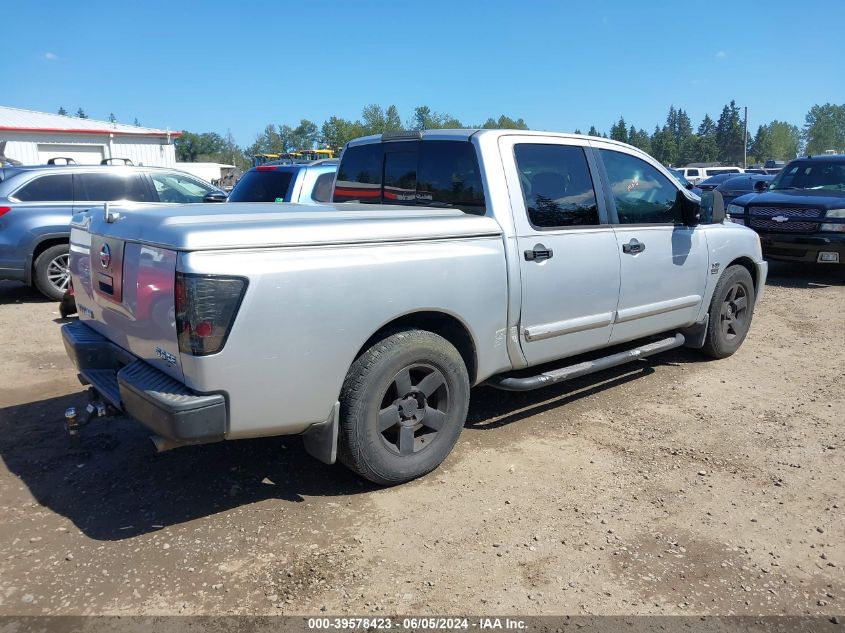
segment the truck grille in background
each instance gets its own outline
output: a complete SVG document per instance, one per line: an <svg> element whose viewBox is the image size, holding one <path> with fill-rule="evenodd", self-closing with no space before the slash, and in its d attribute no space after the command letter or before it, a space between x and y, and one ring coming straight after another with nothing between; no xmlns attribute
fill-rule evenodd
<svg viewBox="0 0 845 633"><path fill-rule="evenodd" d="M760 207L751 206L749 210L750 220L750 227L756 229L768 232L789 233L813 233L819 229L819 222L799 220L795 221L779 222L770 219L776 216L788 216L792 218L821 218L823 213L822 209L806 208L794 208Z"/></svg>

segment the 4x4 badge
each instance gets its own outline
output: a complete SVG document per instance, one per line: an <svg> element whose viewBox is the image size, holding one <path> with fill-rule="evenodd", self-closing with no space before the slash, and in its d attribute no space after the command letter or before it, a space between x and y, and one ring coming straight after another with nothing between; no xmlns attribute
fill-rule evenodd
<svg viewBox="0 0 845 633"><path fill-rule="evenodd" d="M711 274L718 274L720 267L720 263L713 263L711 266Z"/></svg>
<svg viewBox="0 0 845 633"><path fill-rule="evenodd" d="M110 249L107 243L104 243L100 250L100 263L103 268L108 268L110 263L111 256L110 253Z"/></svg>

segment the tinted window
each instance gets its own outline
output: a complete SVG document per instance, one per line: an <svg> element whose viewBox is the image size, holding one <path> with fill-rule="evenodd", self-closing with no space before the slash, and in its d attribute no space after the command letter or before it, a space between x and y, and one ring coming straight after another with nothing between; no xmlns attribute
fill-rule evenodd
<svg viewBox="0 0 845 633"><path fill-rule="evenodd" d="M691 169L687 170L687 176L699 176L699 172L698 169Z"/></svg>
<svg viewBox="0 0 845 633"><path fill-rule="evenodd" d="M583 148L574 146L532 144L517 144L514 151L527 212L532 225L539 227L552 227L598 225L599 221L596 197L585 154Z"/></svg>
<svg viewBox="0 0 845 633"><path fill-rule="evenodd" d="M330 202L332 195L332 190L335 174L333 173L324 173L317 177L312 193L312 199L317 202Z"/></svg>
<svg viewBox="0 0 845 633"><path fill-rule="evenodd" d="M417 148L412 146L411 151L387 152L385 156L384 169L384 187L383 196L385 204L416 204L418 153Z"/></svg>
<svg viewBox="0 0 845 633"><path fill-rule="evenodd" d="M293 174L291 171L268 170L264 171L250 170L237 183L228 197L228 202L277 202L290 201L288 193Z"/></svg>
<svg viewBox="0 0 845 633"><path fill-rule="evenodd" d="M192 178L178 174L152 173L150 176L154 185L160 202L169 203L198 203L203 201L205 195L215 190L211 186L202 183Z"/></svg>
<svg viewBox="0 0 845 633"><path fill-rule="evenodd" d="M347 147L344 152L340 163L333 197L335 202L355 201L381 203L381 191L383 160L383 145L378 143Z"/></svg>
<svg viewBox="0 0 845 633"><path fill-rule="evenodd" d="M62 175L49 175L40 177L30 182L14 194L15 198L21 201L67 201L69 202L73 200L72 189L72 178L70 174Z"/></svg>
<svg viewBox="0 0 845 633"><path fill-rule="evenodd" d="M636 223L672 223L676 217L675 206L679 191L662 173L644 161L636 157L614 151L601 149L600 151L608 177L618 216L618 221L623 224Z"/></svg>
<svg viewBox="0 0 845 633"><path fill-rule="evenodd" d="M418 169L416 201L418 205L457 207L471 213L484 214L486 206L480 169L475 149L470 141L425 141L417 143L421 146L421 152Z"/></svg>
<svg viewBox="0 0 845 633"><path fill-rule="evenodd" d="M149 202L153 201L142 176L136 173L90 173L86 174L75 174L74 179L74 201L109 201L126 200L142 202Z"/></svg>
<svg viewBox="0 0 845 633"><path fill-rule="evenodd" d="M468 141L413 141L355 146L346 149L341 161L333 198L337 202L356 200L361 202L462 208L465 211L484 214L485 204L481 175L474 146Z"/></svg>

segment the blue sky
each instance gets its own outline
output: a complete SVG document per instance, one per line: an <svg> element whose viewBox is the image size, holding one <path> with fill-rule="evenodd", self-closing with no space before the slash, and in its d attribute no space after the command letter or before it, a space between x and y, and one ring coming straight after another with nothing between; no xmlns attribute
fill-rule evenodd
<svg viewBox="0 0 845 633"><path fill-rule="evenodd" d="M533 128L560 131L587 130L591 124L606 132L622 113L627 121L650 131L664 120L670 103L687 110L696 126L706 112L715 119L729 99L749 108L749 129L776 118L802 125L806 111L815 103L845 103L845 58L841 49L845 4L842 0L685 3L681 2L596 0L573 2L350 1L192 2L141 0L130 2L72 1L7 2L2 8L3 54L0 58L0 105L55 112L61 104L72 113L81 105L90 117L105 119L113 111L121 122L195 131L233 132L237 142L247 146L267 123L296 124L302 117L320 123L331 114L356 119L366 103L396 104L404 121L423 103L472 124L503 113L524 119Z"/></svg>

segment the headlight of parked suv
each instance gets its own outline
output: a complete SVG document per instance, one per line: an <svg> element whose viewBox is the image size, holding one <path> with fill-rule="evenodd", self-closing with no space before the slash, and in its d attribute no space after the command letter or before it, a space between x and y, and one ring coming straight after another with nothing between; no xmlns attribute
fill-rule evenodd
<svg viewBox="0 0 845 633"><path fill-rule="evenodd" d="M820 227L820 231L839 232L845 232L845 223L823 223ZM845 209L835 209L826 211L826 218L840 218L845 219Z"/></svg>
<svg viewBox="0 0 845 633"><path fill-rule="evenodd" d="M728 218L731 222L743 225L745 225L745 220L736 218L729 216L736 215L743 215L745 211L744 207L738 205L730 204L726 207L726 212L729 217Z"/></svg>

